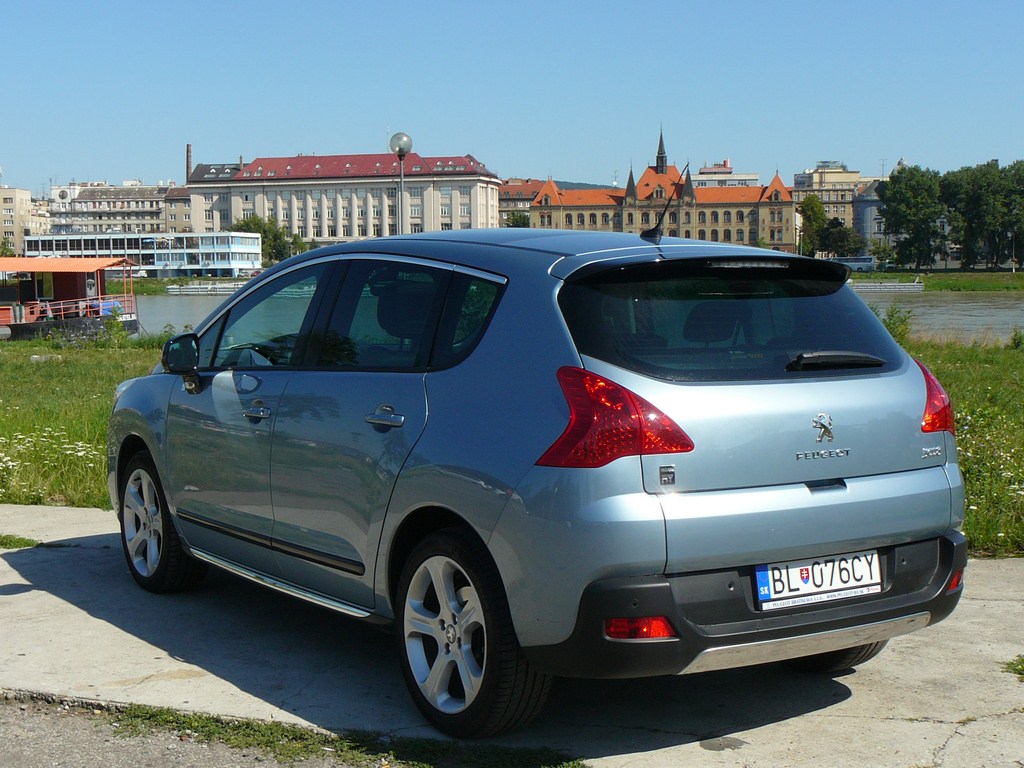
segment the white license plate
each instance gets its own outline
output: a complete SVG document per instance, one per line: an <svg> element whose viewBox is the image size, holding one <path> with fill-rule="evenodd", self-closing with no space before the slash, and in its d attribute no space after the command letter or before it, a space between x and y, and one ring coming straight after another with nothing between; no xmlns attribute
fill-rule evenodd
<svg viewBox="0 0 1024 768"><path fill-rule="evenodd" d="M760 565L755 568L759 607L764 610L773 610L860 596L881 592L881 575L880 560L877 551L862 551L803 560Z"/></svg>

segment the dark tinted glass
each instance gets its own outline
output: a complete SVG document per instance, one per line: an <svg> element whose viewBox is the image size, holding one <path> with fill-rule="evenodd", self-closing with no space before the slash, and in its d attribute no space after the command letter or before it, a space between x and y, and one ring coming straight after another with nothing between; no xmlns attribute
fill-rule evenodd
<svg viewBox="0 0 1024 768"><path fill-rule="evenodd" d="M559 304L579 352L647 375L670 380L697 381L727 381L779 379L895 370L901 363L903 354L875 316L845 284L846 273L811 259L763 263L670 261L603 271L566 284L559 294Z"/></svg>
<svg viewBox="0 0 1024 768"><path fill-rule="evenodd" d="M428 360L439 313L449 276L447 271L422 266L366 260L357 260L352 262L338 302L332 314L318 362L321 367L352 367L387 370L425 370Z"/></svg>
<svg viewBox="0 0 1024 768"><path fill-rule="evenodd" d="M491 281L464 274L456 273L453 277L439 331L431 366L436 369L453 366L466 358L479 342L497 305L503 286Z"/></svg>

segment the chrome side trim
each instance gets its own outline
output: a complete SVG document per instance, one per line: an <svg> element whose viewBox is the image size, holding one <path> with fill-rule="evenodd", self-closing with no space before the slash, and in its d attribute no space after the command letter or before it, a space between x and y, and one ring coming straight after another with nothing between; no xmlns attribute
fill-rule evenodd
<svg viewBox="0 0 1024 768"><path fill-rule="evenodd" d="M372 614L366 610L320 594L304 590L294 585L218 557L198 549L191 548L191 552L196 558L241 577L283 593L352 617L368 619Z"/></svg>
<svg viewBox="0 0 1024 768"><path fill-rule="evenodd" d="M733 668L785 660L869 644L912 632L927 626L930 620L930 613L922 612L908 616L845 629L834 630L810 635L737 645L710 648L702 652L681 674L686 674Z"/></svg>

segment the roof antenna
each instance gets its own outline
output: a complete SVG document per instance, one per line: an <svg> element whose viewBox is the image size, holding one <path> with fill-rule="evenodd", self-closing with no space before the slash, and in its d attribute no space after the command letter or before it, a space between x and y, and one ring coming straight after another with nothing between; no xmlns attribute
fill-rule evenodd
<svg viewBox="0 0 1024 768"><path fill-rule="evenodd" d="M659 244L662 237L662 224L673 198L671 194L667 196L666 204L653 227L645 230L640 233L640 238L651 242L655 245ZM680 173L679 180L676 184L677 188L682 183L684 175L688 173L689 163L688 161ZM680 195L685 189L685 185L683 190L680 191Z"/></svg>

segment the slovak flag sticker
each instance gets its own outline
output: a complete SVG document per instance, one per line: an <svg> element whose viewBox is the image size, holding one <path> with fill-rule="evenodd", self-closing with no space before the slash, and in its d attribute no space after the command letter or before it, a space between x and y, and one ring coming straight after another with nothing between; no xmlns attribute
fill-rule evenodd
<svg viewBox="0 0 1024 768"><path fill-rule="evenodd" d="M801 581L805 584L809 583L810 579L810 570L806 567L802 567L800 570L800 575Z"/></svg>

